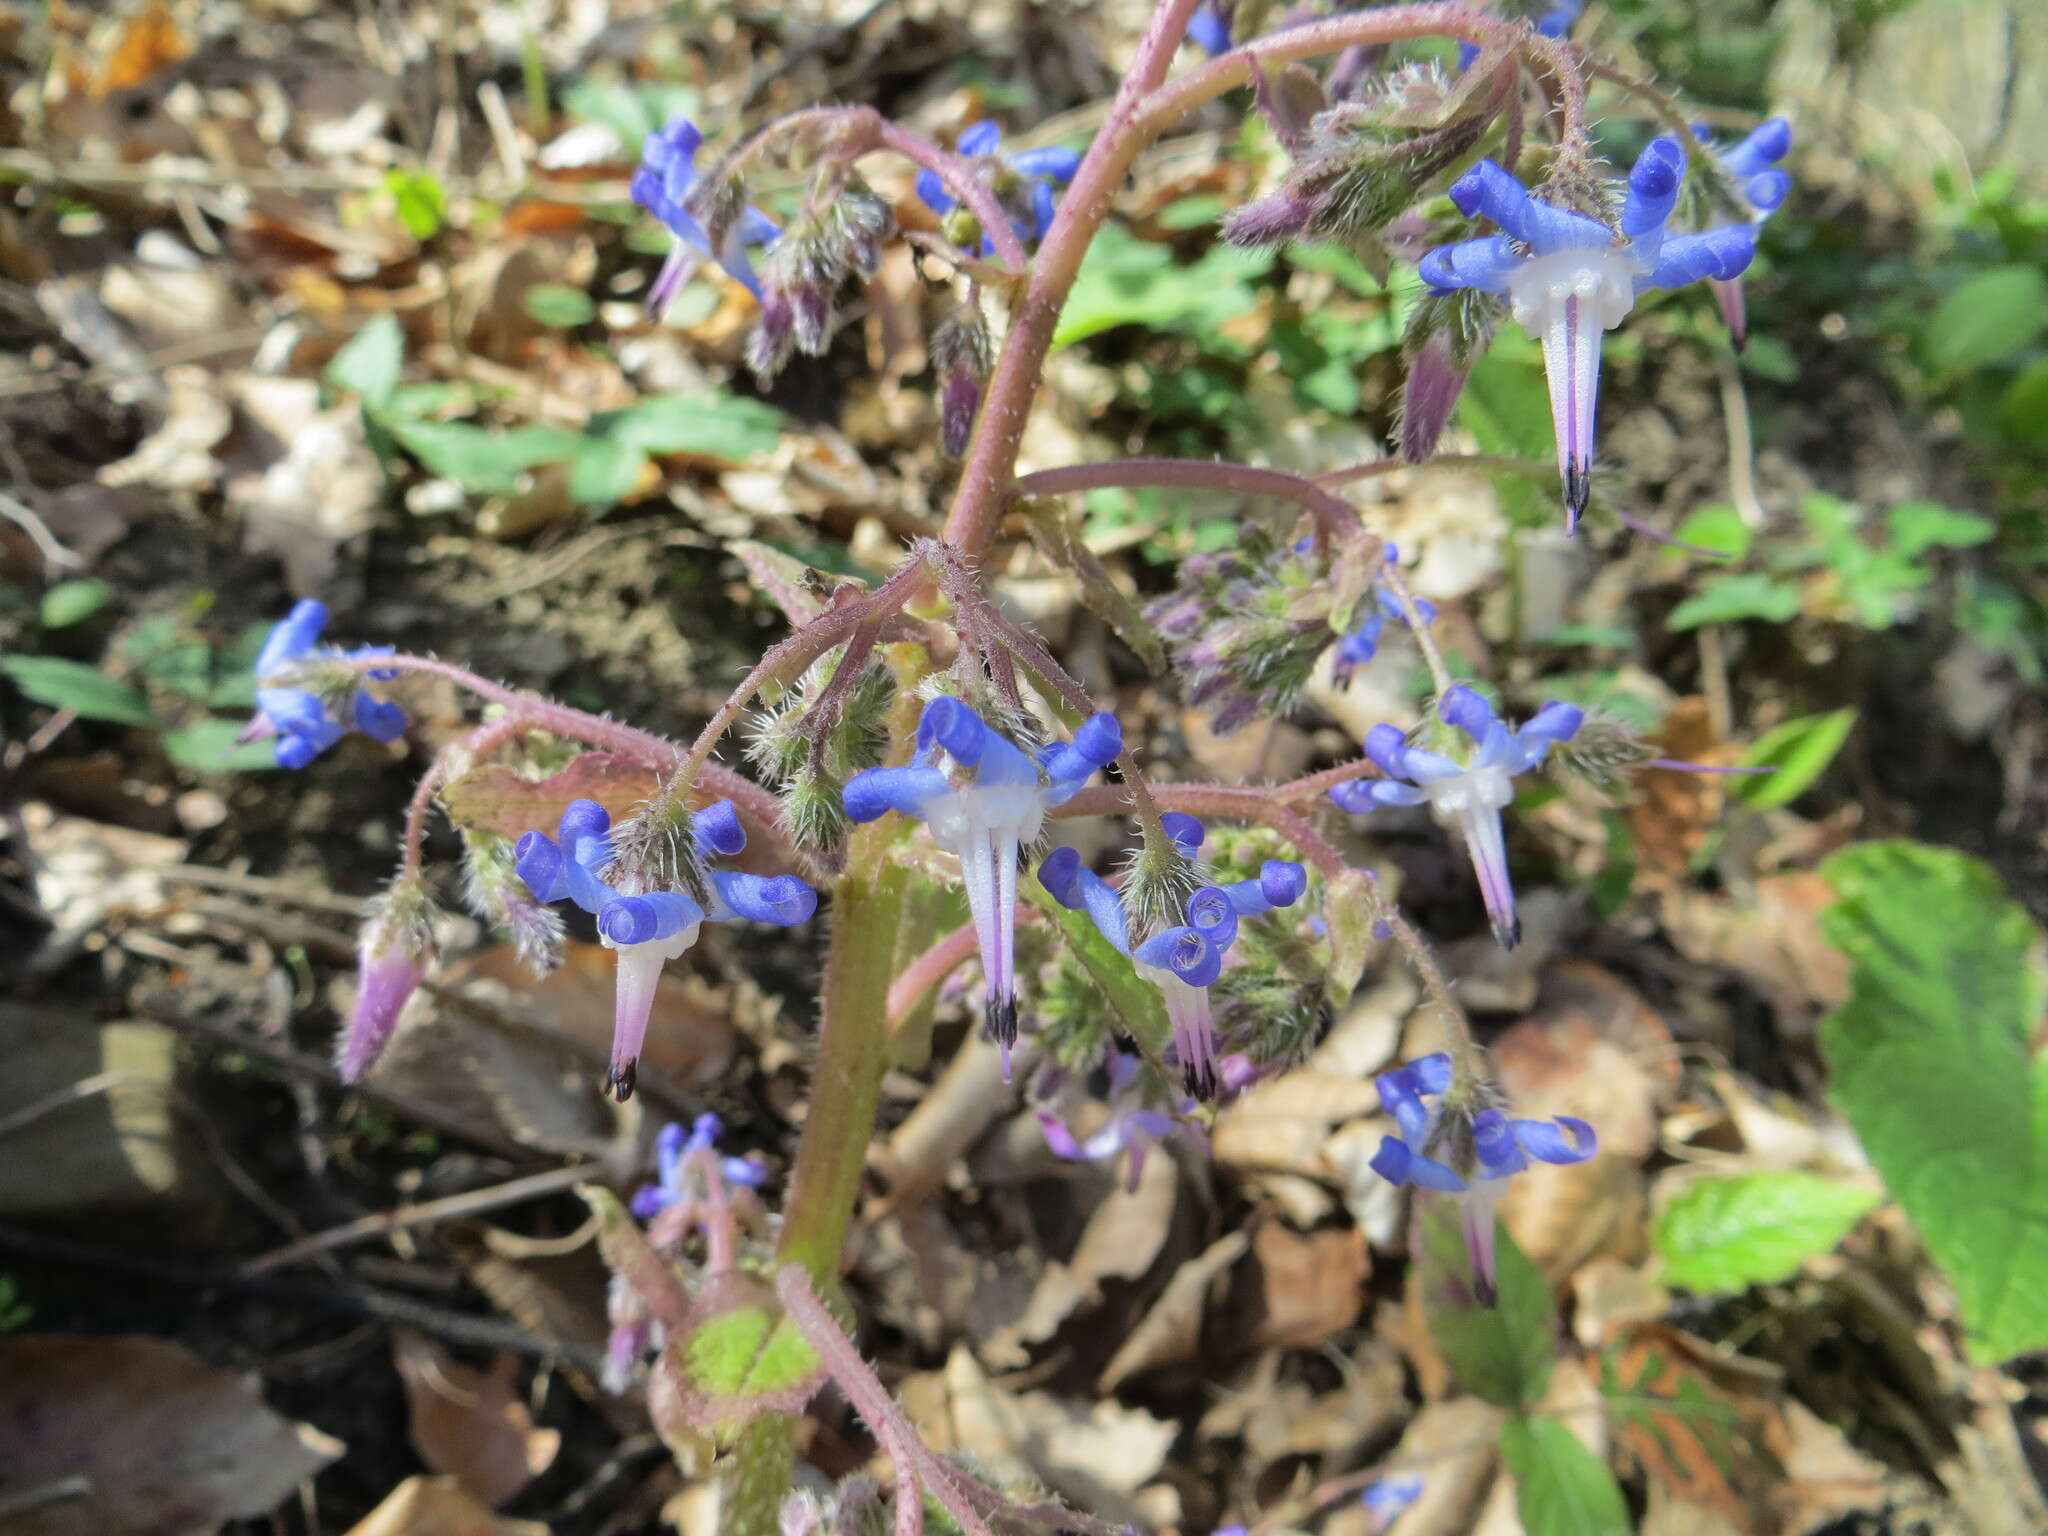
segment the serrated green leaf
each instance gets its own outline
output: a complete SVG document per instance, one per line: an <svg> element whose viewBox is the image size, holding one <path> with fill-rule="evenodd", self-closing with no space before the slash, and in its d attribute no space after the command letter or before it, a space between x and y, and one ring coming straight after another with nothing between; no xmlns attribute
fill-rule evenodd
<svg viewBox="0 0 2048 1536"><path fill-rule="evenodd" d="M1192 329L1211 331L1226 320L1250 310L1257 300L1250 282L1272 268L1273 254L1217 244L1195 263L1179 265L1170 246L1143 241L1119 224L1105 225L1089 249L1063 309L1052 344L1056 350L1120 325L1135 324L1157 330Z"/></svg>
<svg viewBox="0 0 2048 1536"><path fill-rule="evenodd" d="M1081 967L1109 1003L1123 1032L1139 1043L1155 1063L1163 1059L1171 1037L1171 1028L1158 987L1138 977L1130 958L1114 948L1085 913L1065 910L1034 879L1024 888L1023 893L1051 923Z"/></svg>
<svg viewBox="0 0 2048 1536"><path fill-rule="evenodd" d="M1554 1418L1512 1419L1502 1427L1499 1448L1516 1482L1517 1511L1527 1536L1629 1536L1632 1527L1621 1491L1610 1469L1577 1439L1565 1425Z"/></svg>
<svg viewBox="0 0 2048 1536"><path fill-rule="evenodd" d="M518 491L522 475L540 464L570 459L579 452L583 441L578 434L554 428L531 427L500 433L468 423L415 420L387 416L379 418L395 439L432 475L457 481L468 492L479 495L508 495Z"/></svg>
<svg viewBox="0 0 2048 1536"><path fill-rule="evenodd" d="M772 406L737 396L653 395L626 408L592 416L589 433L630 444L650 454L686 454L737 465L774 450L779 438L783 417Z"/></svg>
<svg viewBox="0 0 2048 1536"><path fill-rule="evenodd" d="M384 312L366 321L349 341L333 356L322 376L329 388L354 394L372 409L383 407L398 386L403 367L404 333L396 316Z"/></svg>
<svg viewBox="0 0 2048 1536"><path fill-rule="evenodd" d="M1822 915L1823 934L1851 963L1851 997L1819 1025L1831 1093L1956 1292L1971 1357L1989 1364L2048 1345L2048 1056L2030 1059L2029 1041L2042 1016L2041 933L1986 864L1953 851L1890 840L1855 846L1832 856L1820 869L1839 897Z"/></svg>
<svg viewBox="0 0 2048 1536"><path fill-rule="evenodd" d="M1747 555L1753 542L1754 532L1733 506L1717 505L1701 509L1687 516L1674 531L1673 537L1683 542L1722 552L1729 558L1740 559ZM1670 550L1671 557L1699 558L1680 550Z"/></svg>
<svg viewBox="0 0 2048 1536"><path fill-rule="evenodd" d="M1481 452L1505 457L1546 460L1553 454L1552 421L1543 372L1532 360L1495 349L1477 360L1455 407L1458 421L1471 433ZM1504 470L1490 476L1509 521L1518 527L1538 527L1559 515L1559 504L1542 486L1524 474Z"/></svg>
<svg viewBox="0 0 2048 1536"><path fill-rule="evenodd" d="M1653 1242L1664 1263L1664 1282L1701 1293L1732 1292L1789 1278L1809 1258L1830 1251L1880 1200L1874 1192L1808 1172L1781 1171L1699 1180L1665 1207L1653 1227Z"/></svg>
<svg viewBox="0 0 2048 1536"><path fill-rule="evenodd" d="M174 763L193 772L210 773L257 771L276 767L274 743L262 740L239 744L236 739L244 727L244 722L222 719L208 719L194 725L167 732L161 738L163 748Z"/></svg>
<svg viewBox="0 0 2048 1536"><path fill-rule="evenodd" d="M1954 510L1935 502L1913 501L1895 505L1886 516L1894 553L1909 559L1935 548L1967 548L1986 542L1996 534L1997 525L1992 519L1976 514Z"/></svg>
<svg viewBox="0 0 2048 1536"><path fill-rule="evenodd" d="M1432 1337L1462 1388L1506 1408L1528 1408L1541 1399L1556 1353L1554 1333L1555 1302L1548 1284L1503 1226L1497 1233L1497 1303L1491 1307L1480 1304L1464 1240L1457 1197L1427 1191L1416 1196L1416 1223L1420 1239L1418 1265L1424 1310Z"/></svg>
<svg viewBox="0 0 2048 1536"><path fill-rule="evenodd" d="M1698 592L1678 605L1666 619L1666 627L1674 632L1707 624L1759 618L1782 624L1798 614L1801 604L1798 587L1760 572L1742 572L1711 578Z"/></svg>
<svg viewBox="0 0 2048 1536"><path fill-rule="evenodd" d="M1769 766L1775 769L1771 774L1735 777L1728 781L1730 795L1756 810L1771 809L1787 805L1810 787L1838 754L1859 717L1855 709L1847 708L1829 713L1786 721L1770 730L1753 745L1743 759L1743 766Z"/></svg>
<svg viewBox="0 0 2048 1536"><path fill-rule="evenodd" d="M63 628L80 622L98 612L111 600L114 591L109 583L96 578L81 578L58 583L44 593L39 606L39 621L45 629Z"/></svg>
<svg viewBox="0 0 2048 1536"><path fill-rule="evenodd" d="M1940 375L1959 373L1999 360L2027 346L2048 329L2048 277L2033 266L2014 264L1979 273L1946 296L1931 315L1922 338L1922 352L1931 370Z"/></svg>
<svg viewBox="0 0 2048 1536"><path fill-rule="evenodd" d="M71 710L82 718L139 726L155 725L156 719L144 695L133 687L109 677L89 665L61 658L19 655L0 657L0 667L30 700L54 708Z"/></svg>
<svg viewBox="0 0 2048 1536"><path fill-rule="evenodd" d="M596 315L595 304L584 290L567 284L555 283L537 283L527 287L521 297L522 310L539 324L566 329L586 324Z"/></svg>

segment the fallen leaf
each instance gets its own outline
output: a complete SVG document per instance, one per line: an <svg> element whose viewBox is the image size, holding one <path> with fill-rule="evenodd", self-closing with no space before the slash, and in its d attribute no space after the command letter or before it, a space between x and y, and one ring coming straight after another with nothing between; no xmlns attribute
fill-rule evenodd
<svg viewBox="0 0 2048 1536"><path fill-rule="evenodd" d="M1742 900L1678 885L1664 895L1659 917L1674 946L1689 960L1722 971L1733 971L1761 993L1791 1038L1807 1038L1817 1017L1847 1000L1849 969L1847 959L1821 937L1820 914L1836 900L1833 888L1812 871L1794 871L1760 878Z"/></svg>
<svg viewBox="0 0 2048 1536"><path fill-rule="evenodd" d="M1646 874L1674 879L1685 874L1695 853L1704 845L1708 828L1719 815L1725 793L1716 777L1679 770L1647 769L1636 775L1628 815L1640 870ZM1698 697L1680 700L1664 718L1653 740L1660 756L1687 762L1714 764L1733 761L1735 754L1714 737L1706 702Z"/></svg>
<svg viewBox="0 0 2048 1536"><path fill-rule="evenodd" d="M191 56L193 45L173 19L167 0L151 0L116 29L104 54L97 60L89 92L98 99L145 83L170 66Z"/></svg>
<svg viewBox="0 0 2048 1536"><path fill-rule="evenodd" d="M1363 1304L1365 1283L1371 1273L1371 1262L1363 1234L1354 1229L1326 1229L1302 1235L1278 1221L1265 1221L1254 1230L1249 1261L1238 1269L1227 1301L1228 1341L1234 1349L1309 1348L1354 1323Z"/></svg>
<svg viewBox="0 0 2048 1536"><path fill-rule="evenodd" d="M559 1430L536 1427L516 1391L520 1358L501 1351L487 1373L471 1370L424 1336L402 1329L392 1339L393 1360L406 1389L411 1444L430 1469L453 1477L461 1487L492 1508L507 1502L553 1463L562 1443Z"/></svg>
<svg viewBox="0 0 2048 1536"><path fill-rule="evenodd" d="M1249 1239L1242 1232L1225 1235L1197 1257L1182 1265L1148 1312L1133 1329L1100 1374L1096 1389L1105 1394L1114 1392L1125 1380L1146 1370L1193 1359L1198 1354L1210 1287L1247 1250Z"/></svg>
<svg viewBox="0 0 2048 1536"><path fill-rule="evenodd" d="M413 1476L401 1483L367 1516L352 1528L346 1536L548 1536L548 1528L540 1523L499 1518L451 1477Z"/></svg>
<svg viewBox="0 0 2048 1536"><path fill-rule="evenodd" d="M216 1369L179 1345L155 1338L48 1335L0 1337L0 1504L76 1479L87 1485L76 1497L57 1499L7 1521L8 1536L190 1536L215 1530L227 1520L258 1518L346 1449L310 1426L288 1422L264 1404L257 1375Z"/></svg>

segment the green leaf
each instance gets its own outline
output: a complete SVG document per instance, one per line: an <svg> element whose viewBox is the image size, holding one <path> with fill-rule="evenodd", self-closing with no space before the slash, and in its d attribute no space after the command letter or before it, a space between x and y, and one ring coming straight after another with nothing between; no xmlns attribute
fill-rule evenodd
<svg viewBox="0 0 2048 1536"><path fill-rule="evenodd" d="M1155 1063L1163 1059L1172 1034L1159 989L1138 976L1130 959L1116 950L1084 912L1065 910L1034 879L1021 892L1047 917L1086 974L1093 981L1115 1015L1118 1029L1137 1042Z"/></svg>
<svg viewBox="0 0 2048 1536"><path fill-rule="evenodd" d="M445 220L447 208L446 193L439 180L429 173L395 167L386 171L383 183L386 193L391 197L400 222L415 241L424 242L439 232Z"/></svg>
<svg viewBox="0 0 2048 1536"><path fill-rule="evenodd" d="M1949 376L1994 362L2028 346L2048 328L2048 278L2036 267L2018 264L1994 268L1977 275L1946 296L1929 319L1922 341L1922 352L1932 372Z"/></svg>
<svg viewBox="0 0 2048 1536"><path fill-rule="evenodd" d="M1684 542L1723 552L1729 558L1740 559L1747 555L1753 542L1754 532L1733 506L1715 505L1693 512L1679 524L1673 536ZM1685 551L1674 550L1667 552L1674 556L1687 556Z"/></svg>
<svg viewBox="0 0 2048 1536"><path fill-rule="evenodd" d="M1089 248L1063 311L1052 343L1056 350L1117 326L1136 324L1159 330L1190 329L1210 332L1224 321L1251 310L1257 300L1250 281L1267 273L1274 261L1272 253L1216 244L1193 265L1178 265L1170 247L1143 241L1118 224L1106 225Z"/></svg>
<svg viewBox="0 0 2048 1536"><path fill-rule="evenodd" d="M1481 453L1547 462L1554 453L1552 419L1543 372L1531 358L1495 350L1481 357L1473 366L1456 408L1458 420L1472 433ZM1506 471L1490 476L1510 521L1517 526L1541 526L1558 516L1558 506L1547 489L1524 474Z"/></svg>
<svg viewBox="0 0 2048 1536"><path fill-rule="evenodd" d="M1820 871L1840 898L1822 916L1823 935L1851 962L1851 997L1819 1026L1833 1097L1956 1292L1971 1356L1987 1364L2048 1345L2048 1056L2031 1059L2028 1042L2042 1015L2044 989L2035 958L2043 936L1987 865L1957 852L1890 840L1850 847L1828 859Z"/></svg>
<svg viewBox="0 0 2048 1536"><path fill-rule="evenodd" d="M1541 1398L1555 1360L1554 1299L1547 1283L1503 1227L1497 1233L1497 1303L1483 1306L1476 1294L1456 1197L1430 1192L1416 1197L1416 1222L1420 1238L1419 1276L1425 1313L1432 1337L1462 1388L1508 1409L1531 1407Z"/></svg>
<svg viewBox="0 0 2048 1536"><path fill-rule="evenodd" d="M773 1318L761 1307L741 1306L719 1313L690 1331L684 1353L689 1383L708 1398L751 1398L797 1389L821 1368L818 1356L793 1323L786 1318Z"/></svg>
<svg viewBox="0 0 2048 1536"><path fill-rule="evenodd" d="M1516 1482L1517 1511L1527 1536L1629 1536L1632 1527L1621 1492L1609 1468L1555 1418L1512 1419L1502 1426L1499 1448Z"/></svg>
<svg viewBox="0 0 2048 1536"><path fill-rule="evenodd" d="M1929 501L1912 501L1893 506L1886 517L1894 553L1909 559L1934 548L1965 548L1984 543L1996 535L1997 525L1992 519L1972 513L1962 512Z"/></svg>
<svg viewBox="0 0 2048 1536"><path fill-rule="evenodd" d="M554 428L530 427L499 434L469 423L426 421L383 416L383 425L429 474L457 481L468 492L479 495L510 495L520 488L521 475L540 464L570 459L581 450L583 440L578 434Z"/></svg>
<svg viewBox="0 0 2048 1536"><path fill-rule="evenodd" d="M2006 436L2020 446L2037 447L2048 446L2048 357L2031 365L2005 388L1999 403L1999 422Z"/></svg>
<svg viewBox="0 0 2048 1536"><path fill-rule="evenodd" d="M398 386L402 371L405 339L401 325L394 315L383 312L364 323L350 340L333 356L323 374L324 381L332 389L356 395L372 410L384 406Z"/></svg>
<svg viewBox="0 0 2048 1536"><path fill-rule="evenodd" d="M83 718L140 726L154 725L157 721L143 693L82 663L54 657L17 655L0 657L0 667L32 701L54 708L71 710Z"/></svg>
<svg viewBox="0 0 2048 1536"><path fill-rule="evenodd" d="M101 610L112 598L113 590L110 584L97 578L81 578L61 582L50 588L42 597L39 610L40 624L47 629L63 628L82 621Z"/></svg>
<svg viewBox="0 0 2048 1536"><path fill-rule="evenodd" d="M771 405L735 396L708 396L658 395L622 409L592 416L589 433L629 444L647 453L689 455L737 465L773 451L779 439L783 417Z"/></svg>
<svg viewBox="0 0 2048 1536"><path fill-rule="evenodd" d="M647 460L645 453L635 444L615 439L585 440L572 462L569 483L569 494L578 502L595 505L610 505L618 502L635 489Z"/></svg>
<svg viewBox="0 0 2048 1536"><path fill-rule="evenodd" d="M179 766L198 773L224 773L276 768L274 743L268 741L236 742L244 722L216 718L202 721L192 726L166 732L161 739L166 754Z"/></svg>
<svg viewBox="0 0 2048 1536"><path fill-rule="evenodd" d="M1763 573L1743 572L1718 576L1706 582L1700 591L1679 604L1666 619L1666 628L1676 632L1708 624L1755 618L1782 623L1790 620L1801 610L1799 588Z"/></svg>
<svg viewBox="0 0 2048 1536"><path fill-rule="evenodd" d="M521 300L523 311L539 324L566 329L586 324L596 315L595 304L584 290L570 285L557 283L535 283L524 290Z"/></svg>
<svg viewBox="0 0 2048 1536"><path fill-rule="evenodd" d="M1808 1172L1780 1171L1698 1180L1671 1202L1658 1217L1652 1232L1655 1248L1664 1261L1664 1282L1700 1293L1730 1292L1791 1277L1807 1259L1830 1251L1880 1200L1876 1193Z"/></svg>
<svg viewBox="0 0 2048 1536"><path fill-rule="evenodd" d="M1837 755L1857 721L1857 710L1846 708L1831 713L1788 720L1771 729L1750 748L1743 761L1744 766L1772 766L1776 771L1767 775L1741 776L1728 780L1729 794L1755 810L1773 809L1789 804L1811 786Z"/></svg>

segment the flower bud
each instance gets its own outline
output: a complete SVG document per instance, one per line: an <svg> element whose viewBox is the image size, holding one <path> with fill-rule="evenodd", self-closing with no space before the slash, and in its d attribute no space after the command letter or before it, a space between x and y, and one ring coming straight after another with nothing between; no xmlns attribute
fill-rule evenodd
<svg viewBox="0 0 2048 1536"><path fill-rule="evenodd" d="M339 1045L338 1066L344 1081L357 1081L369 1071L392 1037L404 1007L433 961L435 948L432 931L433 902L417 875L402 875L370 910L359 936L356 998L350 1019Z"/></svg>
<svg viewBox="0 0 2048 1536"><path fill-rule="evenodd" d="M941 450L949 457L958 457L966 451L992 359L992 345L978 302L972 301L941 323L932 336L931 354L940 385Z"/></svg>

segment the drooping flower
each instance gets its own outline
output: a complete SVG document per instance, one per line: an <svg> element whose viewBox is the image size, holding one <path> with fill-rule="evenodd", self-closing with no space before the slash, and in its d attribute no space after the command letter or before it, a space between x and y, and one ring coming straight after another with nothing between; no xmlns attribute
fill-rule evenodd
<svg viewBox="0 0 2048 1536"><path fill-rule="evenodd" d="M1361 1494L1361 1503L1368 1513L1375 1533L1385 1532L1397 1518L1420 1498L1424 1485L1422 1476L1407 1474L1381 1478L1367 1486Z"/></svg>
<svg viewBox="0 0 2048 1536"><path fill-rule="evenodd" d="M381 742L395 741L405 730L406 716L401 707L376 698L353 677L326 680L340 685L347 720L338 719L327 697L303 685L325 660L351 661L390 654L389 647L363 647L348 651L316 647L329 615L324 603L309 599L296 603L286 618L273 628L260 651L254 667L258 712L237 739L243 742L274 739L276 764L287 769L303 769L353 728ZM359 676L371 680L388 680L398 675L394 669L373 669Z"/></svg>
<svg viewBox="0 0 2048 1536"><path fill-rule="evenodd" d="M359 937L355 1002L338 1050L338 1070L344 1082L356 1082L373 1066L394 1034L405 1005L433 963L436 948L432 926L434 907L423 881L415 875L399 877L368 913Z"/></svg>
<svg viewBox="0 0 2048 1536"><path fill-rule="evenodd" d="M1364 751L1387 777L1379 780L1355 780L1333 787L1330 798L1343 810L1359 815L1379 807L1429 804L1439 821L1455 827L1467 846L1497 940L1512 949L1520 933L1508 868L1500 811L1513 800L1512 778L1540 764L1551 746L1574 736L1585 718L1579 707L1552 700L1521 727L1510 730L1481 695L1461 684L1448 690L1438 704L1439 719L1465 732L1473 746L1465 762L1409 743L1400 728L1384 723L1369 731Z"/></svg>
<svg viewBox="0 0 2048 1536"><path fill-rule="evenodd" d="M1307 888L1303 866L1283 860L1265 860L1259 876L1225 885L1203 885L1186 898L1183 922L1134 941L1122 893L1085 867L1077 849L1066 845L1050 853L1038 869L1040 882L1064 908L1086 912L1098 930L1121 953L1131 958L1138 974L1160 988L1172 1030L1172 1051L1188 1091L1202 1101L1216 1098L1219 1081L1210 987L1221 974L1224 955L1236 938L1240 919L1294 904ZM1170 812L1161 819L1169 836L1185 856L1192 856L1203 840L1203 828L1193 817Z"/></svg>
<svg viewBox="0 0 2048 1536"><path fill-rule="evenodd" d="M1188 40L1212 56L1228 52L1232 46L1232 12L1235 8L1233 0L1212 1L1198 7L1189 20L1186 35Z"/></svg>
<svg viewBox="0 0 2048 1536"><path fill-rule="evenodd" d="M1733 279L1746 269L1755 253L1755 227L1737 225L1667 238L1667 227L1685 171L1685 153L1676 138L1660 137L1647 145L1630 173L1616 231L1591 216L1534 197L1508 170L1483 159L1452 186L1450 197L1467 217L1492 219L1504 233L1442 246L1425 254L1418 267L1425 282L1440 294L1463 288L1504 296L1516 320L1542 344L1570 532L1587 504L1590 488L1602 334L1620 324L1644 290L1682 286L1704 278Z"/></svg>
<svg viewBox="0 0 2048 1536"><path fill-rule="evenodd" d="M1193 1110L1193 1101L1183 1101L1176 1113L1156 1108L1147 1098L1140 1074L1141 1061L1135 1055L1111 1051L1107 1062L1109 1118L1085 1140L1079 1139L1059 1116L1048 1108L1039 1107L1035 1114L1050 1150L1064 1161L1107 1162L1124 1155L1126 1188L1137 1189L1145 1159L1151 1147L1181 1127L1180 1116Z"/></svg>
<svg viewBox="0 0 2048 1536"><path fill-rule="evenodd" d="M964 885L979 944L987 992L985 1015L990 1034L1002 1049L1005 1081L1009 1072L1009 1052L1018 1035L1014 951L1018 860L1041 831L1046 811L1065 802L1122 751L1121 728L1112 714L1098 713L1081 723L1071 743L1057 742L1041 747L1035 760L988 726L972 708L952 696L928 701L918 724L912 761L906 766L867 769L846 782L843 798L847 816L856 823L873 822L890 811L926 820L936 846L960 858Z"/></svg>
<svg viewBox="0 0 2048 1536"><path fill-rule="evenodd" d="M611 815L597 802L577 799L563 811L556 840L537 830L523 833L516 847L516 871L538 900L547 904L566 898L596 917L600 939L617 957L614 1033L608 1086L622 1102L631 1095L640 1052L663 965L692 947L704 922L740 918L784 927L805 922L816 910L816 892L794 876L765 877L734 871L710 871L696 895L679 889L620 890L605 882L605 875L639 885L639 877L614 869ZM730 800L708 805L692 817L690 869L714 855L730 856L744 849L746 836Z"/></svg>
<svg viewBox="0 0 2048 1536"><path fill-rule="evenodd" d="M679 114L645 138L641 162L630 182L632 201L655 217L671 232L673 246L648 294L648 310L658 319L702 260L711 259L759 298L760 288L747 249L772 242L779 228L766 214L744 205L717 243L685 205L699 178L695 160L703 135L687 117Z"/></svg>
<svg viewBox="0 0 2048 1536"><path fill-rule="evenodd" d="M1735 184L1735 192L1746 206L1747 222L1752 228L1763 224L1787 198L1791 189L1790 175L1776 166L1790 151L1793 138L1790 122L1780 116L1765 121L1735 145L1717 153L1718 164ZM1747 333L1746 300L1741 275L1731 278L1709 277L1709 286L1716 298L1734 346L1739 351L1745 346ZM1704 125L1694 125L1694 136L1711 147L1711 138Z"/></svg>
<svg viewBox="0 0 2048 1536"><path fill-rule="evenodd" d="M709 1153L716 1157L720 1176L726 1184L758 1189L767 1179L767 1170L755 1158L717 1154L716 1143L723 1133L722 1120L714 1112L699 1114L687 1131L680 1123L670 1122L657 1135L657 1181L642 1186L635 1194L630 1206L633 1215L645 1221L698 1193L690 1178L690 1161L699 1153Z"/></svg>
<svg viewBox="0 0 2048 1536"><path fill-rule="evenodd" d="M1497 1092L1485 1084L1476 1084L1452 1102L1455 1075L1450 1055L1438 1052L1375 1078L1383 1108L1394 1118L1400 1134L1385 1137L1369 1165L1391 1183L1439 1191L1455 1197L1480 1299L1490 1306L1496 1295L1494 1208L1510 1177L1536 1161L1565 1165L1589 1159L1598 1148L1594 1129L1582 1119L1562 1115L1553 1121L1512 1118L1499 1107Z"/></svg>
<svg viewBox="0 0 2048 1536"><path fill-rule="evenodd" d="M1052 224L1057 202L1056 189L1068 184L1078 169L1081 157L1070 149L1052 146L1005 154L1000 151L1001 129L991 120L980 120L962 131L957 143L958 154L972 163L1006 211L1020 241L1042 240ZM920 170L914 185L919 199L935 212L947 215L959 205L936 171ZM980 253L993 255L994 245L984 233Z"/></svg>

